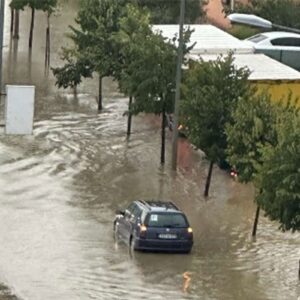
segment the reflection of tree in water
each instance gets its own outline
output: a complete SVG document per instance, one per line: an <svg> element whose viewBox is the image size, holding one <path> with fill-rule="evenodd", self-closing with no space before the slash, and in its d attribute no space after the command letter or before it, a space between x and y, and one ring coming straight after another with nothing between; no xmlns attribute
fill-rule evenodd
<svg viewBox="0 0 300 300"><path fill-rule="evenodd" d="M190 170L191 170L192 156L192 149L190 144L187 139L182 138L178 140L178 167L187 171Z"/></svg>

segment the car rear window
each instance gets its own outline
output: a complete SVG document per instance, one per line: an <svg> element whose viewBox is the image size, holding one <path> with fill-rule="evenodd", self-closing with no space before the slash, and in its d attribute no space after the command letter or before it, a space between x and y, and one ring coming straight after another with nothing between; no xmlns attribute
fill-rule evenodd
<svg viewBox="0 0 300 300"><path fill-rule="evenodd" d="M185 216L181 214L177 213L152 213L148 216L147 221L147 225L150 227L165 227L174 228L187 227L188 225Z"/></svg>
<svg viewBox="0 0 300 300"><path fill-rule="evenodd" d="M248 40L254 43L257 43L266 39L267 39L267 36L261 34L257 34L259 35L256 35L247 39Z"/></svg>

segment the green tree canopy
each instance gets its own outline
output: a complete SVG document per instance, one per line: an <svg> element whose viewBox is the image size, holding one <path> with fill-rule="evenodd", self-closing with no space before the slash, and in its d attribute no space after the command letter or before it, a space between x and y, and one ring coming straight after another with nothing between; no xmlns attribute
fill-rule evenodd
<svg viewBox="0 0 300 300"><path fill-rule="evenodd" d="M261 148L268 146L274 147L278 144L277 132L274 125L278 117L282 114L296 111L296 108L298 100L290 93L287 97L283 97L280 102L274 102L271 98L267 91L263 91L263 92L254 96L250 99L244 98L239 101L235 110L232 114L234 121L226 126L227 143L228 143L226 152L228 162L237 169L239 175L238 177L241 182L251 182L256 175L257 166L262 164L261 152Z"/></svg>
<svg viewBox="0 0 300 300"><path fill-rule="evenodd" d="M28 4L28 0L11 0L10 5L11 8L14 9L19 10L23 10Z"/></svg>
<svg viewBox="0 0 300 300"><path fill-rule="evenodd" d="M276 117L276 110L268 93L266 92L250 98L244 98L239 101L235 110L232 115L234 122L227 124L226 128L227 142L228 144L226 152L228 162L237 170L239 175L238 177L241 182L251 182L255 173L255 165L261 162L261 154L259 150L261 146L268 144L275 145L276 143L276 136L273 124L274 124Z"/></svg>
<svg viewBox="0 0 300 300"><path fill-rule="evenodd" d="M180 0L132 0L137 2L140 7L147 7L151 13L151 18L150 22L153 24L178 24L179 20L180 12ZM185 23L190 24L199 23L200 19L205 16L205 12L202 5L206 4L206 1L198 0L187 0L185 5L186 9L185 16Z"/></svg>
<svg viewBox="0 0 300 300"><path fill-rule="evenodd" d="M52 13L55 9L57 5L57 0L12 0L10 4L10 5L13 9L22 10L27 6L38 10L48 11Z"/></svg>
<svg viewBox="0 0 300 300"><path fill-rule="evenodd" d="M136 6L130 4L126 6L126 12L120 19L120 31L114 34L114 38L118 46L122 60L122 67L120 71L120 76L118 80L119 86L121 91L126 95L132 96L135 92L136 87L136 83L132 77L135 73L131 66L132 62L136 59L137 51L140 55L140 45L146 37L153 35L152 31L150 27L150 15L148 11L140 9Z"/></svg>
<svg viewBox="0 0 300 300"><path fill-rule="evenodd" d="M185 74L183 90L182 113L188 129L188 137L193 144L198 148L203 150L210 161L217 162L225 158L225 150L227 146L227 141L225 131L225 124L232 121L232 112L235 108L238 100L249 95L250 87L248 80L249 73L247 69L239 69L234 66L233 61L233 57L231 54L225 57L219 57L214 61L204 61L191 63L190 68Z"/></svg>
<svg viewBox="0 0 300 300"><path fill-rule="evenodd" d="M80 3L80 8L75 21L77 26L70 26L72 32L67 35L73 41L73 45L68 49L63 51L63 58L66 62L65 66L54 69L56 77L56 84L60 87L65 87L80 83L79 77L84 76L91 76L95 71L99 76L99 98L98 109L102 110L102 78L106 76L111 76L115 78L119 78L122 60L118 46L114 36L119 30L119 21L122 15L126 1L118 0L82 0ZM78 70L80 75L75 74Z"/></svg>
<svg viewBox="0 0 300 300"><path fill-rule="evenodd" d="M61 87L66 88L70 87L74 89L80 84L83 78L88 78L92 76L93 68L90 63L90 61L87 57L83 56L78 53L76 53L74 49L63 48L62 51L61 59L65 61L65 63L63 67L52 68L53 73L56 78L56 84L60 89Z"/></svg>
<svg viewBox="0 0 300 300"><path fill-rule="evenodd" d="M248 79L249 71L243 68L239 69L234 66L232 53L225 57L219 57L214 61L203 61L190 63L189 69L185 73L183 86L182 117L187 127L187 135L192 144L204 151L210 163L204 196L208 196L211 176L214 162L220 163L225 160L225 151L227 147L227 140L225 132L225 125L232 122L232 112L235 108L238 101L244 97L248 97L251 90Z"/></svg>
<svg viewBox="0 0 300 300"><path fill-rule="evenodd" d="M280 228L283 230L300 230L300 116L295 112L285 112L282 116L277 119L275 126L278 136L278 143L275 147L268 145L261 149L262 155L262 164L258 165L256 180L256 186L261 190L257 196L256 201L264 210L267 216L269 216L272 220L276 220L280 222Z"/></svg>
<svg viewBox="0 0 300 300"><path fill-rule="evenodd" d="M273 23L286 26L300 29L300 2L292 0L251 0L248 5L242 4L237 5L234 12L247 13L251 13L269 20Z"/></svg>
<svg viewBox="0 0 300 300"><path fill-rule="evenodd" d="M120 69L119 65L120 61L118 45L113 37L113 35L119 31L119 19L124 8L121 4L122 1L114 0L90 0L86 1L82 1L81 8L76 19L76 22L79 28L71 27L72 33L70 36L73 40L78 48L79 52L91 61L94 66L94 70L102 77L107 76L117 77L116 72Z"/></svg>

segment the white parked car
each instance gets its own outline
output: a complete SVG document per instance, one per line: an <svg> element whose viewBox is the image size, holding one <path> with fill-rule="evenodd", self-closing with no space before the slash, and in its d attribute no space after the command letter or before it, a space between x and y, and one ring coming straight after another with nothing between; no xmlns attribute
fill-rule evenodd
<svg viewBox="0 0 300 300"><path fill-rule="evenodd" d="M260 33L251 37L246 39L247 43L251 44L254 48L256 53L262 53L267 55L272 58L285 64L299 71L300 71L300 34L293 33L291 32L276 31L272 32L268 32Z"/></svg>

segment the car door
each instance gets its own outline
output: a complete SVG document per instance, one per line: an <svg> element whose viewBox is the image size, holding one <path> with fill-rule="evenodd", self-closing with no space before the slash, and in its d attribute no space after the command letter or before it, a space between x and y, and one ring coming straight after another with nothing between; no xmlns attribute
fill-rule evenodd
<svg viewBox="0 0 300 300"><path fill-rule="evenodd" d="M127 240L128 232L127 234L128 228L128 220L129 220L133 210L136 204L132 203L125 209L124 214L121 218L118 219L118 232L121 238L127 241Z"/></svg>
<svg viewBox="0 0 300 300"><path fill-rule="evenodd" d="M125 216L125 226L124 224L125 231L125 235L124 237L129 243L131 235L135 232L137 224L138 224L140 216L141 216L141 209L137 206L139 205L134 204L134 205L130 211L130 214L126 215Z"/></svg>

